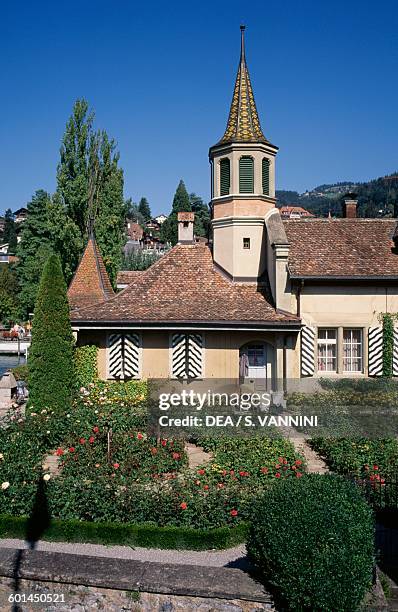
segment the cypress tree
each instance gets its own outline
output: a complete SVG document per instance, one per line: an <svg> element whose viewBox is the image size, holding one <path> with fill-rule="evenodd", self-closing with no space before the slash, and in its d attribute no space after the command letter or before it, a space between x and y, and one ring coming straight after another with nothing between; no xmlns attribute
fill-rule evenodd
<svg viewBox="0 0 398 612"><path fill-rule="evenodd" d="M73 352L73 339L69 315L69 306L67 296L67 290L62 271L59 257L53 253L46 262L40 282L34 313L31 344L28 361L29 369L29 406L36 411L48 409L58 413L68 412L71 406L72 394L74 383Z"/></svg>
<svg viewBox="0 0 398 612"><path fill-rule="evenodd" d="M151 219L151 210L148 202L146 198L142 197L140 200L138 207L138 210L141 214L146 222L149 222Z"/></svg>
<svg viewBox="0 0 398 612"><path fill-rule="evenodd" d="M175 193L171 213L166 221L162 224L160 236L163 241L170 242L173 246L178 242L178 227L177 212L187 212L192 211L190 199L183 180L180 180L179 184Z"/></svg>

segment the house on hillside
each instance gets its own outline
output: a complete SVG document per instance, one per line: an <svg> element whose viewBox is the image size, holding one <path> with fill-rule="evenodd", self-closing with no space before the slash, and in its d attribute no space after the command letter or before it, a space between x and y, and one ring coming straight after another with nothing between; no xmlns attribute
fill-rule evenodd
<svg viewBox="0 0 398 612"><path fill-rule="evenodd" d="M154 216L154 220L157 224L161 225L166 221L168 217L162 213L161 214L155 217Z"/></svg>
<svg viewBox="0 0 398 612"><path fill-rule="evenodd" d="M315 216L307 210L299 206L286 205L279 208L280 214L283 219L293 219L310 218Z"/></svg>
<svg viewBox="0 0 398 612"><path fill-rule="evenodd" d="M210 148L213 244L194 241L194 213L180 213L178 220L178 244L145 271L126 274L123 291L113 294L94 240L91 238L69 290L72 324L79 344L95 344L99 347L98 364L101 378L108 379L149 378L202 379L243 379L247 381L264 381L269 389L293 379L326 376L376 376L382 374L382 334L378 313L398 311L398 239L393 240L396 219L360 219L356 217L356 200L350 196L344 205L344 218L282 220L275 198L275 167L278 148L267 139L261 128L246 61L242 26L240 60L227 124L223 137Z"/></svg>
<svg viewBox="0 0 398 612"><path fill-rule="evenodd" d="M28 213L28 209L23 207L17 210L13 213L15 222L17 224L19 224L26 220Z"/></svg>

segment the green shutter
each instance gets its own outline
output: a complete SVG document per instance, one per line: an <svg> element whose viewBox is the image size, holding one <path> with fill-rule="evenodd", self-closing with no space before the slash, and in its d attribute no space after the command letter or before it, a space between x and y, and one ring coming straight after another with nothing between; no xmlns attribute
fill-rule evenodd
<svg viewBox="0 0 398 612"><path fill-rule="evenodd" d="M225 158L220 161L220 196L229 195L230 185L230 160L227 158Z"/></svg>
<svg viewBox="0 0 398 612"><path fill-rule="evenodd" d="M268 158L263 158L262 161L262 183L263 193L264 195L268 195L270 194L269 189L269 170L270 162Z"/></svg>
<svg viewBox="0 0 398 612"><path fill-rule="evenodd" d="M242 156L239 161L239 193L254 193L254 165L253 158L248 156Z"/></svg>

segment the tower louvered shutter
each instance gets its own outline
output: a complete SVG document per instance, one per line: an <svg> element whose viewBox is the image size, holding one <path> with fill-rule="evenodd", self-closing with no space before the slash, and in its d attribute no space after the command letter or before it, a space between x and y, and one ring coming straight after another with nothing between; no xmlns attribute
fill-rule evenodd
<svg viewBox="0 0 398 612"><path fill-rule="evenodd" d="M381 326L374 326L368 328L368 372L369 376L381 376L383 372L383 332Z"/></svg>
<svg viewBox="0 0 398 612"><path fill-rule="evenodd" d="M398 327L394 326L393 347L393 376L398 376Z"/></svg>
<svg viewBox="0 0 398 612"><path fill-rule="evenodd" d="M225 158L220 161L220 196L228 195L230 191L230 160L227 158Z"/></svg>
<svg viewBox="0 0 398 612"><path fill-rule="evenodd" d="M252 157L246 156L242 156L239 161L239 193L254 193L254 162Z"/></svg>
<svg viewBox="0 0 398 612"><path fill-rule="evenodd" d="M310 326L304 326L301 331L301 376L313 376L315 372L315 328Z"/></svg>
<svg viewBox="0 0 398 612"><path fill-rule="evenodd" d="M119 379L139 377L140 372L140 336L137 334L118 334L109 334L109 378Z"/></svg>
<svg viewBox="0 0 398 612"><path fill-rule="evenodd" d="M178 378L201 378L203 373L203 339L201 334L173 334L171 343L172 357L172 376Z"/></svg>
<svg viewBox="0 0 398 612"><path fill-rule="evenodd" d="M263 158L262 161L262 184L263 194L265 195L269 195L269 177L270 163L268 158Z"/></svg>

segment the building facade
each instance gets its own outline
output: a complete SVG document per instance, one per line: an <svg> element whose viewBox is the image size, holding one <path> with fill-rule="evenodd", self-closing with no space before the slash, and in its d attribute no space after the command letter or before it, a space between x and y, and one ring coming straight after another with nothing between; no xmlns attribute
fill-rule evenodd
<svg viewBox="0 0 398 612"><path fill-rule="evenodd" d="M194 240L194 213L179 213L179 243L147 270L124 275L123 291L112 295L103 276L104 268L94 241L83 257L69 290L72 323L79 344L95 344L99 347L98 362L100 377L107 379L150 378L159 379L238 379L243 382L265 384L267 388L287 387L288 381L329 376L376 376L382 374L382 334L380 318L384 312L398 312L398 257L394 235L396 223L395 219L359 219L356 214L356 200L351 196L347 199L341 219L304 218L283 221L275 200L275 171L278 148L265 137L260 124L245 56L244 31L242 26L240 60L226 129L221 139L210 148L213 246Z"/></svg>

